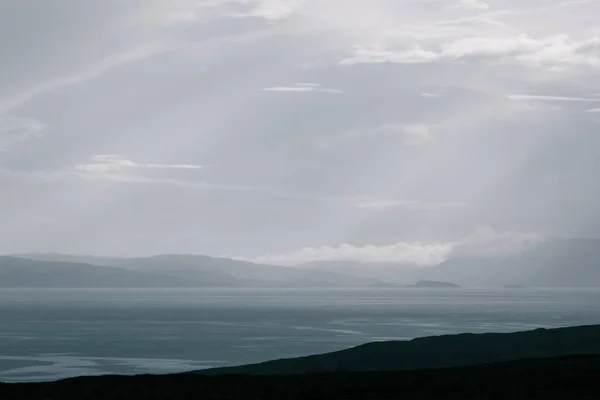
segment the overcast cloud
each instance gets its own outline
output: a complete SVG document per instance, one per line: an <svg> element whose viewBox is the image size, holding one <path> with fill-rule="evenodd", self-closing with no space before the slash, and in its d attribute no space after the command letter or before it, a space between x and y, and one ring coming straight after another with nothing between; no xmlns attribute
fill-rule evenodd
<svg viewBox="0 0 600 400"><path fill-rule="evenodd" d="M0 221L0 253L47 251L112 255L187 253L231 256L289 264L317 259L344 259L434 263L474 242L477 248L504 249L516 242L546 237L599 237L600 149L600 1L594 0L219 0L0 0Z"/></svg>

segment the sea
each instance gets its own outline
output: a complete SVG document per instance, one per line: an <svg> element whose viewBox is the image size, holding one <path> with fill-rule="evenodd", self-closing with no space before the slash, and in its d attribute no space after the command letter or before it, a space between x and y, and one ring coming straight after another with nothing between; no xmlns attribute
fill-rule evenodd
<svg viewBox="0 0 600 400"><path fill-rule="evenodd" d="M83 290L63 289L0 289L0 381L8 382L52 380L82 375L172 373L335 351L373 341L408 340L418 337L458 333L504 332L600 323L600 289L484 289L370 288L366 289L104 289Z"/></svg>

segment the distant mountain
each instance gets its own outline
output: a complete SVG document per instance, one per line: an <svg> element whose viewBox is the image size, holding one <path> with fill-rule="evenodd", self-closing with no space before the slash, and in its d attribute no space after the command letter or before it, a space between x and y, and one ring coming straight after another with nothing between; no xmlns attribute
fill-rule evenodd
<svg viewBox="0 0 600 400"><path fill-rule="evenodd" d="M387 263L365 263L338 261L321 261L302 265L305 267L351 274L359 276L376 278L405 285L420 280L451 281L463 286L491 286L520 285L530 287L600 287L600 239L551 239L535 246L526 246L520 253L506 256L464 256L452 258L435 266L421 266Z"/></svg>
<svg viewBox="0 0 600 400"><path fill-rule="evenodd" d="M151 257L125 258L63 255L56 253L46 253L42 254L23 254L18 257L39 261L65 263L85 263L100 266L118 268L134 272L159 274L185 281L186 286L244 287L364 287L385 285L382 281L374 278L358 277L352 275L312 269L305 269L259 264L225 258L220 258L197 255L160 255Z"/></svg>
<svg viewBox="0 0 600 400"><path fill-rule="evenodd" d="M190 282L180 278L153 273L136 272L120 268L71 263L40 261L4 256L0 256L0 287L9 288L23 288L27 287L44 288L67 288L118 287L173 287L190 286Z"/></svg>
<svg viewBox="0 0 600 400"><path fill-rule="evenodd" d="M496 286L515 285L550 287L595 287L600 286L600 240L550 240L520 254L504 257L468 257L454 258L444 262L433 268L424 271L423 279L451 280L462 285Z"/></svg>
<svg viewBox="0 0 600 400"><path fill-rule="evenodd" d="M267 375L297 375L309 373L372 371L394 371L460 367L525 359L537 359L581 355L600 355L600 325L552 329L538 329L531 331L511 333L460 334L419 338L408 341L376 342L336 352L305 357L278 360L236 367L229 367L198 371L198 373L213 375L236 374Z"/></svg>
<svg viewBox="0 0 600 400"><path fill-rule="evenodd" d="M148 271L167 271L178 276L186 277L202 271L219 271L227 273L238 278L249 279L278 283L284 283L289 286L370 286L382 284L379 280L372 278L363 278L345 274L326 271L298 269L298 268L259 264L244 261L198 255L160 255L151 257L141 258L122 259L115 264L125 268Z"/></svg>
<svg viewBox="0 0 600 400"><path fill-rule="evenodd" d="M101 266L118 266L119 261L123 258L113 257L106 257L86 255L72 255L57 253L35 253L11 254L10 256L40 261L63 262L83 264L89 264Z"/></svg>
<svg viewBox="0 0 600 400"><path fill-rule="evenodd" d="M52 253L18 255L21 257L44 261L71 262L116 267L139 272L153 272L193 281L202 281L204 285L239 286L328 287L365 287L393 285L408 285L420 280L453 282L461 286L491 286L520 285L528 287L600 287L600 240L590 239L553 239L534 246L526 246L520 253L507 256L464 256L452 258L435 266L422 266L393 263L365 263L346 261L316 261L296 267L288 267L258 264L237 260L196 255L165 255L137 258L120 258L64 255Z"/></svg>
<svg viewBox="0 0 600 400"><path fill-rule="evenodd" d="M326 271L345 274L350 274L354 276L366 278L373 278L390 283L394 283L402 285L406 285L422 278L423 267L418 265L386 262L363 262L336 260L316 261L303 264L297 267L304 269Z"/></svg>

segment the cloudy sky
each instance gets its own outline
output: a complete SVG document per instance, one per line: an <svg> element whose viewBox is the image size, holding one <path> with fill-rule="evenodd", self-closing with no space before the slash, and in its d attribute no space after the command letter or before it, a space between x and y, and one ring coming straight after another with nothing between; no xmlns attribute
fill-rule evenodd
<svg viewBox="0 0 600 400"><path fill-rule="evenodd" d="M0 253L47 251L117 255L144 255L160 253L200 253L292 262L324 258L377 259L430 263L444 257L455 243L546 237L600 237L600 33L598 0L57 0L0 0Z"/></svg>

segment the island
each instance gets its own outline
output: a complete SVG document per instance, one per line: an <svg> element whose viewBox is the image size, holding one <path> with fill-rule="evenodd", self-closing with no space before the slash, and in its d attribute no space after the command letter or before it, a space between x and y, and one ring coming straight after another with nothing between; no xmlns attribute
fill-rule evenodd
<svg viewBox="0 0 600 400"><path fill-rule="evenodd" d="M507 289L520 289L524 288L524 286L516 284L507 284L509 285L504 285L504 288Z"/></svg>
<svg viewBox="0 0 600 400"><path fill-rule="evenodd" d="M421 280L415 284L411 285L407 285L407 287L416 288L460 288L460 285L454 283L441 281Z"/></svg>

